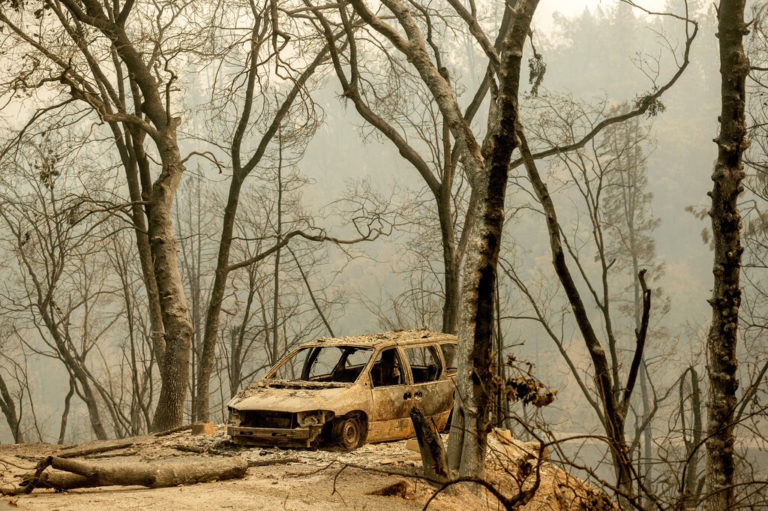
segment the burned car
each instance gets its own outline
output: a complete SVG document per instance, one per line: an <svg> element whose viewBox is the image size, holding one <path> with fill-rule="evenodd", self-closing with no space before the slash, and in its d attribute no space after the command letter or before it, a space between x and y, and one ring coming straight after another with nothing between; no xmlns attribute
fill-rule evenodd
<svg viewBox="0 0 768 511"><path fill-rule="evenodd" d="M403 439L415 435L409 413L415 405L442 430L447 422L452 408L457 345L455 336L422 330L409 330L351 337L321 338L304 344L281 360L260 380L245 387L228 403L229 415L227 432L236 443L245 444L314 447L322 443L332 443L350 450L367 443Z"/></svg>

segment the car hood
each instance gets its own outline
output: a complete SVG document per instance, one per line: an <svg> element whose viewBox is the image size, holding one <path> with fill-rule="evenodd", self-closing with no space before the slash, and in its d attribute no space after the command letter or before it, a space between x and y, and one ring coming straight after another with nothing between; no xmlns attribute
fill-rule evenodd
<svg viewBox="0 0 768 511"><path fill-rule="evenodd" d="M227 405L238 410L264 410L288 412L295 412L317 410L330 410L336 413L344 413L350 409L358 408L360 404L366 401L363 387L352 383L312 382L290 381L271 379L257 382L250 384L233 397Z"/></svg>

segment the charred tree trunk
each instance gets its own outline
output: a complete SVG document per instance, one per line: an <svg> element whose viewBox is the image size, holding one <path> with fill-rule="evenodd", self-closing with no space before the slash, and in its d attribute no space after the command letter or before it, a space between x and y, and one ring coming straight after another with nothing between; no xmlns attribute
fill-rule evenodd
<svg viewBox="0 0 768 511"><path fill-rule="evenodd" d="M519 2L512 29L503 44L499 69L499 89L493 96L489 125L494 127L483 148L484 170L473 184L471 208L475 209L476 231L470 235L470 247L465 257L459 328L458 372L456 377L457 395L449 444L449 467L461 477L480 476L484 473L484 463L492 402L491 383L493 378L492 339L497 266L503 225L505 193L511 156L518 143L516 132L518 95L522 49L538 1Z"/></svg>
<svg viewBox="0 0 768 511"><path fill-rule="evenodd" d="M197 371L197 386L195 412L194 420L205 422L209 421L209 388L219 327L219 318L225 292L228 273L228 267L235 221L243 179L235 171L231 181L228 200L224 212L222 232L211 294L207 310L203 340L203 347Z"/></svg>
<svg viewBox="0 0 768 511"><path fill-rule="evenodd" d="M71 399L74 394L75 390L75 382L70 376L69 385L69 390L64 400L64 408L61 419L60 424L60 429L57 444L64 444L64 441L66 433L70 408Z"/></svg>
<svg viewBox="0 0 768 511"><path fill-rule="evenodd" d="M73 57L59 58L43 48L38 47L61 71L59 78L73 99L88 105L101 121L109 124L126 168L130 196L134 202L132 214L137 232L137 241L144 280L149 298L155 356L160 367L162 386L154 426L157 430L181 423L189 369L188 365L192 331L177 261L176 247L171 218L171 206L175 192L184 170L177 141L177 128L180 122L171 112L171 94L176 75L167 68L167 82L154 68L156 54L152 55L137 47L145 42L132 39L141 35L125 26L135 2L128 2L117 12L97 0L82 0L77 2L65 1L49 5L64 29L63 34L79 47L91 70L90 77L83 77L65 61ZM89 388L87 370L66 363L77 383L76 392L86 400L95 433L100 437L105 436L97 415L98 408ZM90 32L96 37L100 32L109 42L107 46L114 70L104 72L88 50L91 44L104 45L91 38ZM152 183L149 168L149 157L144 153L143 144L147 135L155 145L162 165L159 177ZM146 238L143 234L141 213L136 202L140 184L147 219ZM135 111L128 112L125 90L126 81L130 88ZM117 125L130 126L124 138ZM13 29L23 38L29 39L19 27Z"/></svg>
<svg viewBox="0 0 768 511"><path fill-rule="evenodd" d="M166 84L165 95L152 69L134 43L124 25L131 8L124 9L117 18L110 17L97 0L82 0L85 11L69 1L63 4L69 13L80 22L88 25L99 31L112 42L115 54L128 71L134 99L141 98L140 110L132 114L120 114L119 120L136 128L139 137L134 137L134 155L144 154L140 143L148 133L156 145L162 165L160 174L151 186L146 159L138 158L143 197L148 203L146 213L148 218L147 227L154 277L157 289L164 333L164 339L153 330L157 350L165 351L155 355L160 357L161 391L152 427L156 430L163 430L181 424L189 374L189 361L193 329L191 324L177 258L177 244L173 231L171 208L174 196L184 170L177 141L177 129L182 119L172 116L169 97L172 80ZM98 99L78 88L75 82L69 81L73 97L94 106L101 116L108 121L116 120ZM147 283L151 289L151 280L144 269Z"/></svg>
<svg viewBox="0 0 768 511"><path fill-rule="evenodd" d="M718 12L718 34L720 54L721 96L720 132L716 142L718 146L718 157L712 177L713 182L711 215L714 245L714 286L711 300L712 320L708 337L708 376L709 380L706 471L707 493L706 508L712 510L730 510L735 506L734 487L734 415L738 382L736 375L737 364L736 349L741 292L739 279L743 248L740 239L742 223L736 200L743 189L741 182L744 177L742 155L747 146L745 114L745 80L749 70L749 63L744 51L742 37L748 33L744 18L745 0L721 0Z"/></svg>
<svg viewBox="0 0 768 511"><path fill-rule="evenodd" d="M448 124L443 121L442 136L444 161L443 170L443 178L435 192L439 222L441 231L441 242L443 250L444 280L444 298L441 330L445 333L456 334L457 330L460 296L460 269L462 257L457 247L453 216L452 194L456 165L452 158L451 136ZM448 81L448 73L443 73L444 78Z"/></svg>
<svg viewBox="0 0 768 511"><path fill-rule="evenodd" d="M643 454L638 464L638 472L644 484L648 485L652 479L652 424L650 415L651 411L651 399L648 387L648 376L644 356L640 368L639 374L642 408L642 420L645 424L642 434L643 438ZM636 330L641 328L642 316L641 286L638 276L640 271L636 248L634 227L631 221L629 227L630 241L632 249L633 287L635 326ZM649 502L647 498L643 501L644 506L648 508Z"/></svg>
<svg viewBox="0 0 768 511"><path fill-rule="evenodd" d="M685 509L695 509L700 499L701 486L698 474L699 453L702 437L701 398L698 373L694 367L690 365L683 374L680 380L679 404L686 458L685 474L682 491L683 504ZM687 432L686 423L685 404L686 398L684 390L686 373L690 373L691 397L691 410L692 426L689 437Z"/></svg>
<svg viewBox="0 0 768 511"><path fill-rule="evenodd" d="M458 0L448 0L456 13L468 24L473 35L489 58L489 82L492 93L487 135L481 148L472 130L471 123L459 107L445 71L428 45L434 46L430 36L425 37L412 14L411 4L400 0L384 0L380 3L390 12L402 30L398 30L371 10L364 0L351 0L350 3L361 20L389 41L395 50L403 54L428 89L456 143L456 157L461 159L472 187L468 213L475 220L466 223L476 227L462 231L462 238L466 244L458 322L458 371L456 377L456 400L449 444L449 468L467 476L483 477L491 400L493 301L497 264L503 226L505 193L511 155L517 145L516 133L517 105L523 43L529 33L532 16L538 4L537 0L517 1L514 7L506 5L504 19L511 20L509 33L505 29L500 52L483 33L473 12L468 11ZM367 108L363 101L356 100L355 104L359 112L397 146L401 154L415 166L438 199L439 183L421 158L395 130ZM334 66L347 96L357 98L354 38L349 38L352 78L347 80L341 60L333 54ZM320 9L313 9L327 35L330 31ZM339 14L346 20L346 13L342 7Z"/></svg>
<svg viewBox="0 0 768 511"><path fill-rule="evenodd" d="M5 382L0 374L0 408L5 416L6 420L14 439L14 443L24 443L23 435L20 428L20 418L17 413L15 403Z"/></svg>
<svg viewBox="0 0 768 511"><path fill-rule="evenodd" d="M279 350L279 326L278 319L279 315L280 293L280 274L281 252L279 248L275 253L275 258L273 274L273 292L272 315L272 364L275 364L280 359ZM281 242L282 234L282 210L283 194L282 171L282 133L280 133L279 140L279 144L277 176L277 198L276 240L278 244Z"/></svg>

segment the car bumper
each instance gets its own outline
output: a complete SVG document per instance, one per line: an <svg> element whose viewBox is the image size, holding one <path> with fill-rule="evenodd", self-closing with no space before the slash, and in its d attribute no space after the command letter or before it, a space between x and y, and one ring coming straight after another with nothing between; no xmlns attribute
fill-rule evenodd
<svg viewBox="0 0 768 511"><path fill-rule="evenodd" d="M281 445L310 447L320 434L323 426L315 426L294 428L290 429L280 428L262 428L231 426L227 426L227 434L232 437L233 441L236 443L256 445Z"/></svg>

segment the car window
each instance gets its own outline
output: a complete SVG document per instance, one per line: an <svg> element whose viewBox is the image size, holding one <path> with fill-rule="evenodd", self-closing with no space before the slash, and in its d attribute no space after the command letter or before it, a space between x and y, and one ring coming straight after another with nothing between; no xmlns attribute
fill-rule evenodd
<svg viewBox="0 0 768 511"><path fill-rule="evenodd" d="M304 366L302 372L302 379L309 380L317 380L321 378L328 377L332 374L344 351L337 347L331 347L329 348L313 348L313 353L310 353L309 357Z"/></svg>
<svg viewBox="0 0 768 511"><path fill-rule="evenodd" d="M453 343L445 343L440 345L446 365L447 371L452 372L457 370L457 344Z"/></svg>
<svg viewBox="0 0 768 511"><path fill-rule="evenodd" d="M321 346L302 348L281 367L272 378L299 381L346 382L354 382L358 377L372 355L372 348L348 346Z"/></svg>
<svg viewBox="0 0 768 511"><path fill-rule="evenodd" d="M301 372L311 351L309 348L303 348L285 362L271 378L291 381L300 380Z"/></svg>
<svg viewBox="0 0 768 511"><path fill-rule="evenodd" d="M380 387L404 384L403 366L396 348L382 350L373 365L370 373L372 382L374 387Z"/></svg>
<svg viewBox="0 0 768 511"><path fill-rule="evenodd" d="M366 365L370 358L372 354L372 350L367 348L360 348L349 352L345 361L345 367L347 368L360 367L360 371Z"/></svg>
<svg viewBox="0 0 768 511"><path fill-rule="evenodd" d="M419 347L407 348L405 351L408 358L412 373L414 384L436 381L440 375L441 364L434 346Z"/></svg>

